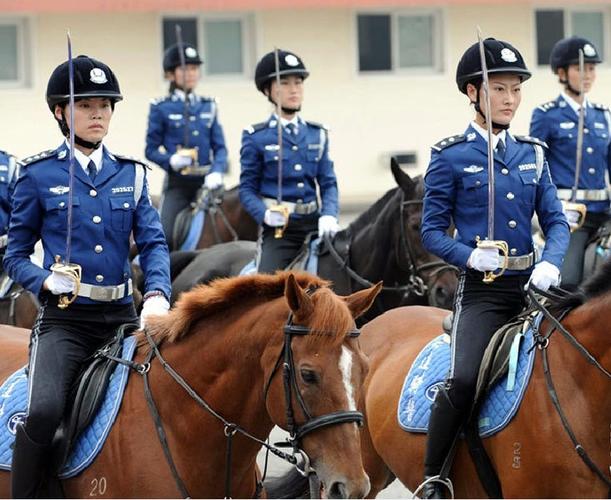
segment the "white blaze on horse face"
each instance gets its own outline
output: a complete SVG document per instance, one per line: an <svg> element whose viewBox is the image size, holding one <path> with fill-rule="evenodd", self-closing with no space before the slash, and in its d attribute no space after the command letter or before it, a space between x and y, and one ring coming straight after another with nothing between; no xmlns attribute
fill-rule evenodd
<svg viewBox="0 0 611 500"><path fill-rule="evenodd" d="M342 353L339 362L339 367L341 372L344 385L346 392L349 410L354 411L356 410L356 406L354 396L354 392L352 382L352 353L346 346L342 346Z"/></svg>

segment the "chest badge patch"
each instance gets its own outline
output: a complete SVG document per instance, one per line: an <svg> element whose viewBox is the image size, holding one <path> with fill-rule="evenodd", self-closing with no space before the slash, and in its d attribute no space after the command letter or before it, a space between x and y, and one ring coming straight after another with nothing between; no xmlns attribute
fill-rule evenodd
<svg viewBox="0 0 611 500"><path fill-rule="evenodd" d="M68 186L57 186L53 187L50 187L49 190L52 194L62 195L66 193L70 190Z"/></svg>
<svg viewBox="0 0 611 500"><path fill-rule="evenodd" d="M475 165L471 165L467 167L466 166L463 170L466 172L471 173L478 173L484 170L484 168L480 166Z"/></svg>
<svg viewBox="0 0 611 500"><path fill-rule="evenodd" d="M575 127L575 123L573 122L564 122L560 123L560 128L565 129L572 129Z"/></svg>

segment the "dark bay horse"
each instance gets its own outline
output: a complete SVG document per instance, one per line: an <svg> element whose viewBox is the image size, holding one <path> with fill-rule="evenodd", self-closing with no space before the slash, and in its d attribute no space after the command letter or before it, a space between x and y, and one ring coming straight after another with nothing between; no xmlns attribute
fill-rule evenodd
<svg viewBox="0 0 611 500"><path fill-rule="evenodd" d="M611 418L611 343L609 333L611 318L611 262L608 261L595 278L586 285L583 291L562 299L553 306L556 311L569 311L560 322L567 335L545 318L538 333L549 340L540 337L532 376L519 410L509 425L498 433L483 440L486 450L499 477L504 497L539 498L601 498L609 495L611 482L607 484L580 457L578 452L584 451L609 482L609 446ZM388 312L365 325L361 339L362 346L370 361L370 370L364 385L360 404L365 414L367 425L362 434L363 463L373 485L369 495L373 497L396 477L413 491L422 480L425 435L406 432L399 427L396 414L399 395L409 367L422 347L441 332L441 322L447 313L439 309L422 307L405 307ZM486 498L465 443L460 442L451 475L457 498ZM559 406L566 418L565 427L552 399L545 372L546 362L559 402ZM571 440L567 427L575 435L576 443Z"/></svg>
<svg viewBox="0 0 611 500"><path fill-rule="evenodd" d="M147 376L167 439L169 451L185 490L181 491L169 467L144 395L143 376L132 371L120 411L100 454L84 472L62 483L67 497L102 496L112 498L132 497L141 498L188 496L220 498L228 494L236 498L254 497L258 490L260 476L256 463L256 454L275 424L295 433L295 446L308 456L330 498L362 497L369 491L369 481L363 469L357 424L363 416L356 410L356 399L367 371L367 363L358 343L354 320L370 306L379 291L379 285L342 298L334 294L326 282L305 273L282 273L271 275L255 275L217 281L186 293L167 316L151 318L146 339L142 333L136 360L139 364L148 359L151 342L158 344L160 353L152 359ZM28 333L5 326L0 329L0 376L2 380L26 362ZM9 474L0 472L0 496L9 495ZM231 461L226 453L228 436L232 438ZM229 470L230 492L223 479ZM175 371L184 379L179 384ZM187 383L193 392L185 391Z"/></svg>
<svg viewBox="0 0 611 500"><path fill-rule="evenodd" d="M31 329L37 316L39 305L37 298L30 292L26 290L19 284L13 283L7 292L4 297L0 298L0 324L10 325L22 328Z"/></svg>

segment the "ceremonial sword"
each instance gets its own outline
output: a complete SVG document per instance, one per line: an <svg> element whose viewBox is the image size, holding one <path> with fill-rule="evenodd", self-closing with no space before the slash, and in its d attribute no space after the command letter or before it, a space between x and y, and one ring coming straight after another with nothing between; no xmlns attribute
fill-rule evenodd
<svg viewBox="0 0 611 500"><path fill-rule="evenodd" d="M495 197L493 136L488 72L485 55L485 49L480 28L478 25L477 32L480 58L485 98L485 117L487 129L487 157L488 163L487 167L488 173L488 211L487 238L483 240L476 238L478 248L496 248L503 254L503 262L500 272L496 274L492 271L484 271L483 283L491 283L505 272L508 265L508 258L509 252L507 242L500 240L494 240L494 223Z"/></svg>

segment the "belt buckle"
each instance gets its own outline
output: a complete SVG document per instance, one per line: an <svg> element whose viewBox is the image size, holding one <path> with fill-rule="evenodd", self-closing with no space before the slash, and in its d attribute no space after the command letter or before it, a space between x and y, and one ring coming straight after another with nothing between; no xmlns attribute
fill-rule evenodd
<svg viewBox="0 0 611 500"><path fill-rule="evenodd" d="M118 299L119 291L118 287L96 287L92 289L92 294L91 299L99 301L108 302Z"/></svg>

